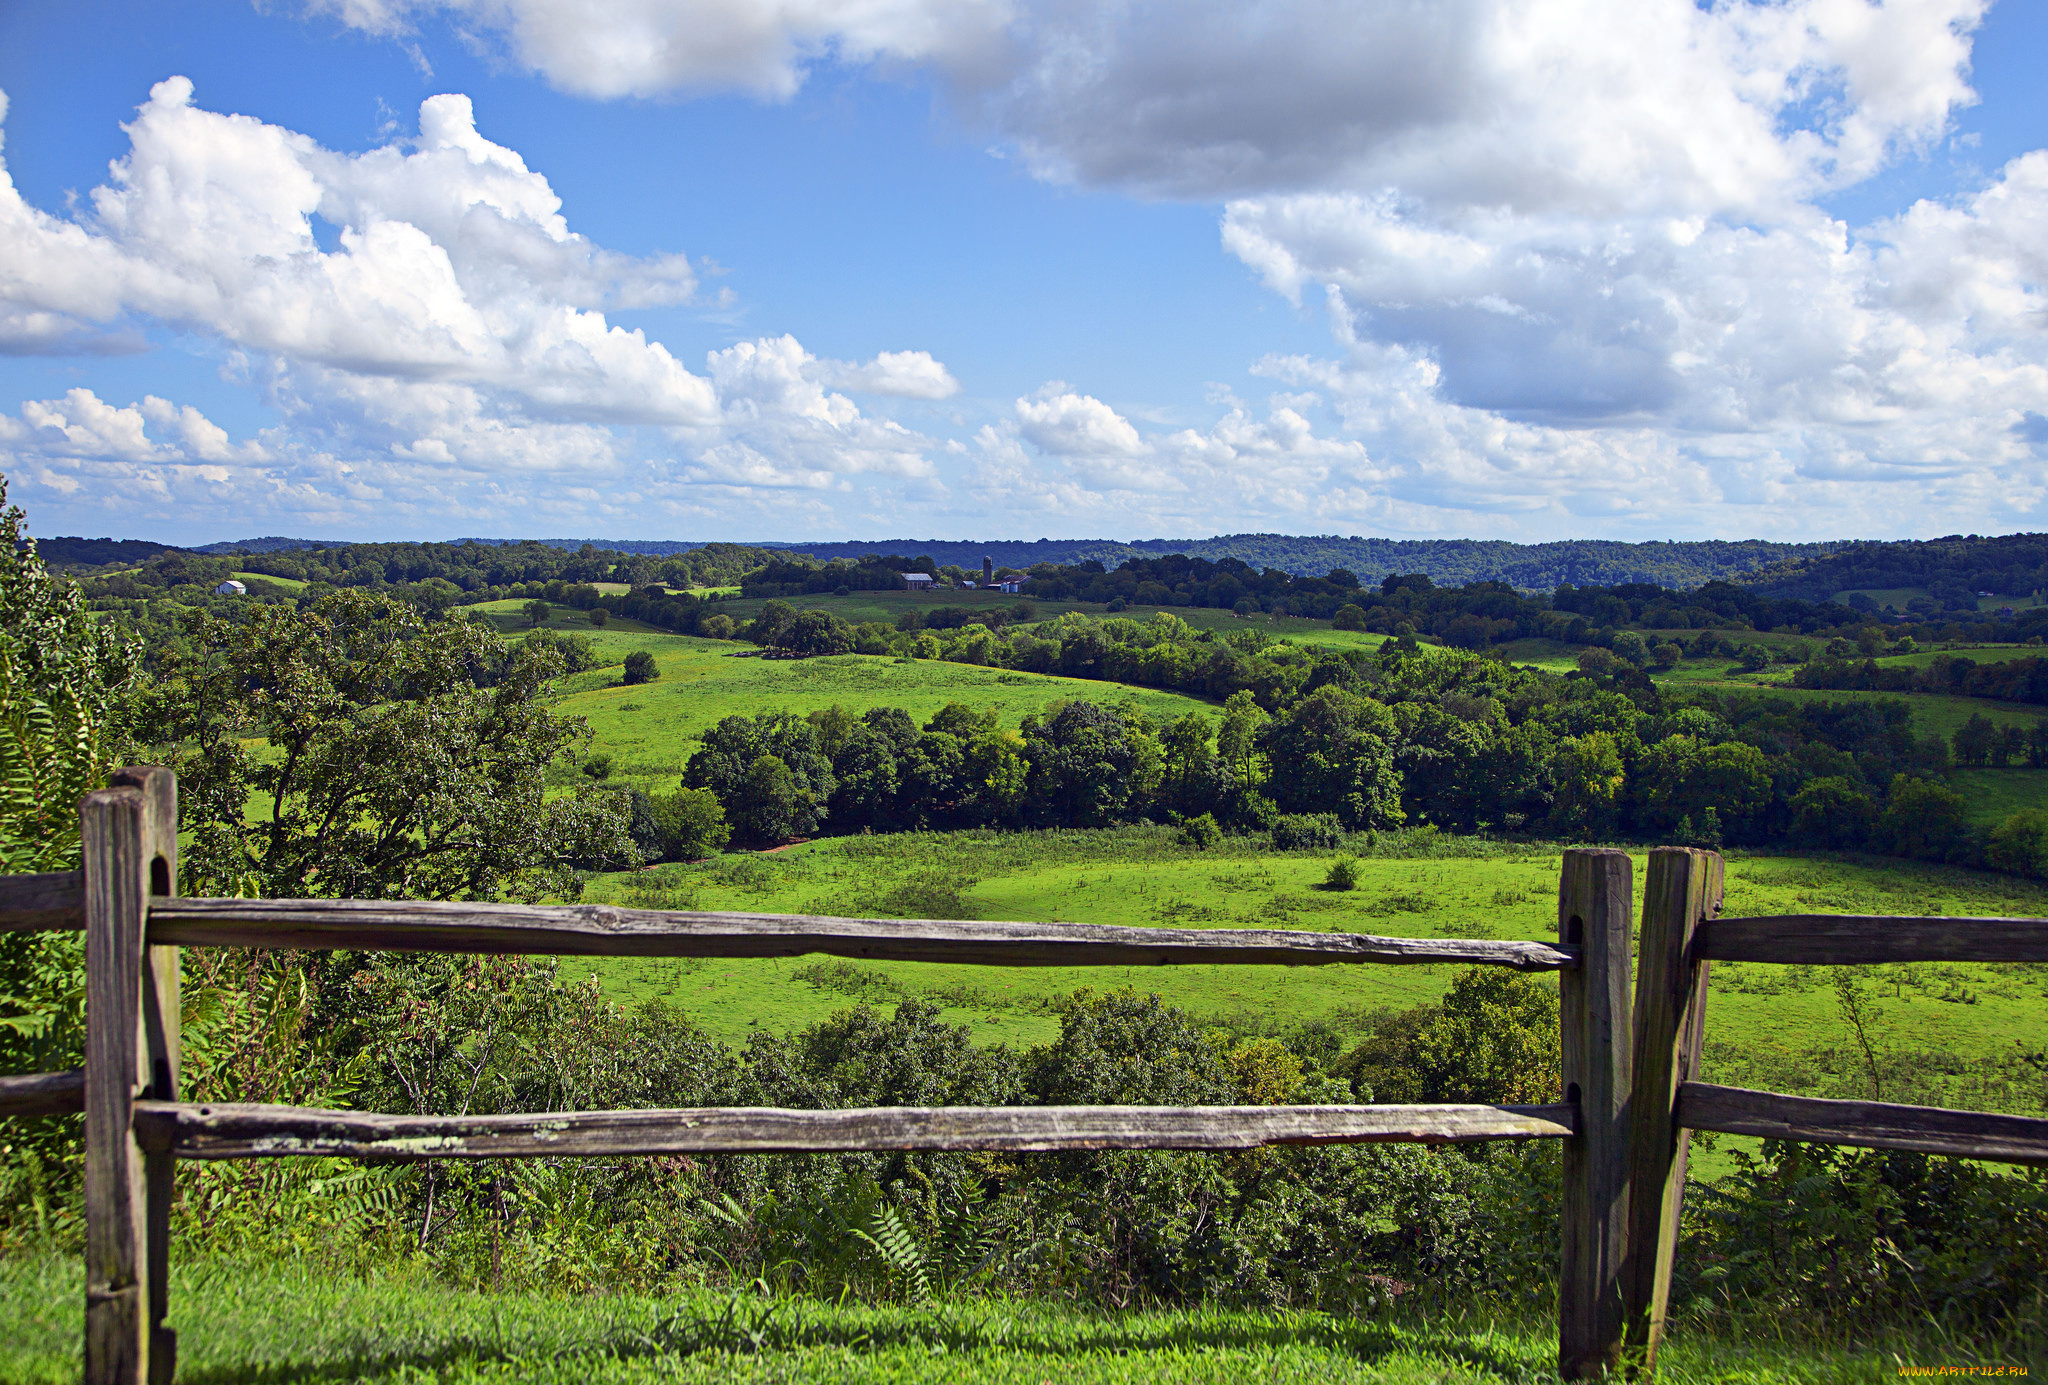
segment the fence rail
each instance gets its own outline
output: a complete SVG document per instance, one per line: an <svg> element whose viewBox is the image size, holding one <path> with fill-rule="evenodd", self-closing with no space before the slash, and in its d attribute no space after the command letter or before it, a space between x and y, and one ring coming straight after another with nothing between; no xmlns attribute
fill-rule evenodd
<svg viewBox="0 0 2048 1385"><path fill-rule="evenodd" d="M1821 1099L1690 1082L1679 1087L1676 1119L1689 1128L1772 1139L1859 1146L2027 1164L2048 1163L2048 1120L1995 1113L1872 1102Z"/></svg>
<svg viewBox="0 0 2048 1385"><path fill-rule="evenodd" d="M1636 982L1631 988L1632 861L1620 850L1568 849L1560 876L1557 943L1476 939L1414 939L1274 930L1139 928L1063 923L995 923L407 901L177 899L176 786L167 769L127 769L81 804L83 871L0 878L0 931L84 930L87 944L87 1060L84 1069L0 1078L0 1117L86 1112L86 1379L90 1385L167 1385L175 1368L175 1335L166 1323L170 1211L176 1160L335 1156L381 1161L552 1156L930 1150L1244 1149L1283 1144L1561 1139L1564 1153L1560 1227L1559 1372L1568 1379L1653 1367L1665 1317L1691 1129L2032 1163L2048 1163L2048 1120L1877 1103L1823 1101L1698 1082L1712 960L1830 964L1933 960L2048 961L2048 919L1796 915L1719 919L1723 863L1713 852L1660 847L1649 854ZM697 957L782 957L821 953L859 959L1008 965L1480 964L1559 973L1562 1102L1545 1105L893 1108L825 1111L729 1108L420 1116L180 1100L179 947L184 946Z"/></svg>
<svg viewBox="0 0 2048 1385"><path fill-rule="evenodd" d="M1695 950L1698 959L1816 965L1868 964L1937 961L2010 962L2048 962L2048 919L1983 917L1903 917L1855 915L1786 915L1712 920L1699 927Z"/></svg>
<svg viewBox="0 0 2048 1385"><path fill-rule="evenodd" d="M1572 1135L1575 1112L1569 1105L1291 1106L1146 1107L1142 1106L877 1108L818 1110L763 1108L648 1109L471 1116L401 1116L287 1106L142 1102L137 1105L137 1130L143 1149L196 1159L328 1156L401 1160L551 1156L979 1150L1033 1152L1115 1149L1239 1150L1269 1146L1376 1142L1445 1143L1500 1139L1561 1138Z"/></svg>

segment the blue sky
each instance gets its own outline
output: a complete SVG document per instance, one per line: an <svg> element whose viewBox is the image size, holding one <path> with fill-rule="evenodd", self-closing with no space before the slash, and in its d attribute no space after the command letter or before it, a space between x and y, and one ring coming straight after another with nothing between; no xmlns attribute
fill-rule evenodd
<svg viewBox="0 0 2048 1385"><path fill-rule="evenodd" d="M35 530L200 541L275 532L357 537L559 534L678 538L1184 536L1250 529L1529 539L1933 534L2040 528L2048 391L2046 6L1967 0L1816 0L1778 5L1451 0L1426 15L1390 2L1080 6L996 0L769 3L636 0L593 22L567 0L339 0L329 3L0 6L7 202L0 204L0 466Z"/></svg>

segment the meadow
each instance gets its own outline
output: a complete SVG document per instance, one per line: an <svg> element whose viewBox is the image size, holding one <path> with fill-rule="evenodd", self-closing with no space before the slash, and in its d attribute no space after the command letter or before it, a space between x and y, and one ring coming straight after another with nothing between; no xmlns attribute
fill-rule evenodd
<svg viewBox="0 0 2048 1385"><path fill-rule="evenodd" d="M1411 832L1351 845L1362 852L1356 890L1325 889L1331 853L1276 852L1237 838L1206 852L1179 844L1171 828L1137 826L1090 832L904 834L831 838L771 852L592 878L587 898L633 906L882 917L944 917L1188 927L1265 927L1405 936L1554 939L1559 848ZM1131 987L1158 995L1213 1027L1284 1036L1311 1025L1350 1035L1379 1007L1402 1008L1438 1000L1458 969L1448 966L1006 968L922 963L858 963L814 957L715 961L562 958L565 976L592 979L624 1003L661 996L725 1042L804 1027L861 1000L884 1006L912 996L939 1005L947 1022L968 1025L979 1042L1027 1046L1056 1038L1064 1000L1079 989ZM1869 1029L1889 1098L1909 1088L1947 1105L2048 1107L2041 1068L2048 968L1973 964L1875 966L1862 974ZM1868 1096L1869 1076L1827 971L1760 964L1724 964L1713 971L1708 1078L1830 1096ZM1729 857L1725 911L1732 915L1795 912L2048 915L2048 884L1887 860L1736 854ZM1634 852L1639 897L1647 861Z"/></svg>

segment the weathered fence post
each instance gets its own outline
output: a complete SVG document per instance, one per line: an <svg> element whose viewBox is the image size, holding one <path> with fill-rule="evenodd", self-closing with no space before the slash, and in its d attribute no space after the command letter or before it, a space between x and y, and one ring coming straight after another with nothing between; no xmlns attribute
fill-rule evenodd
<svg viewBox="0 0 2048 1385"><path fill-rule="evenodd" d="M1619 1363L1623 1324L1620 1276L1627 1248L1629 1195L1626 1164L1627 1119L1631 1080L1629 965L1631 936L1632 864L1626 852L1609 849L1575 849L1564 852L1559 895L1559 943L1580 949L1578 967L1560 971L1562 1073L1566 1101L1577 1105L1576 1135L1564 1142L1562 1191L1559 1371L1568 1380L1601 1375Z"/></svg>
<svg viewBox="0 0 2048 1385"><path fill-rule="evenodd" d="M166 768L140 767L119 772L108 788L87 796L81 807L87 945L86 1140L86 1291L85 1380L88 1385L168 1385L175 1368L175 1336L166 1325L169 1215L173 1182L173 1158L143 1152L133 1130L133 1106L138 1096L175 1100L179 1054L178 949L145 945L149 896L174 893L176 874L176 795L174 775Z"/></svg>
<svg viewBox="0 0 2048 1385"><path fill-rule="evenodd" d="M1653 1369L1665 1318L1686 1174L1690 1134L1674 1121L1678 1085L1696 1079L1703 1034L1709 963L1695 956L1694 931L1719 908L1723 885L1723 859L1714 852L1670 847L1652 850L1647 868L1633 1037L1636 1092L1631 1121L1628 1170L1633 1190L1629 1260L1623 1282L1628 1350L1645 1374Z"/></svg>

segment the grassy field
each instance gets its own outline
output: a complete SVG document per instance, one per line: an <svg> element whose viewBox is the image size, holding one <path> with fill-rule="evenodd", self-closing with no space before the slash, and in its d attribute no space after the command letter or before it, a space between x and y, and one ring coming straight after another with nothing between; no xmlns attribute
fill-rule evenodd
<svg viewBox="0 0 2048 1385"><path fill-rule="evenodd" d="M1860 594L1869 597L1880 608L1890 606L1903 613L1912 600L1931 595L1927 588L1910 587L1891 589L1848 589L1835 593L1831 599L1839 603L1846 603L1849 597ZM2001 595L1976 597L1977 606L1980 611L1994 611L2002 606L2010 606L2017 610L2031 609L2043 603L2031 594Z"/></svg>
<svg viewBox="0 0 2048 1385"><path fill-rule="evenodd" d="M944 1298L919 1306L800 1299L747 1290L686 1289L662 1295L475 1293L438 1284L407 1263L360 1279L301 1263L173 1262L170 1323L178 1333L178 1379L191 1385L316 1381L376 1385L479 1385L484 1382L593 1385L633 1382L977 1382L988 1385L1289 1382L1406 1385L1554 1380L1555 1326L1447 1312L1433 1319L1411 1309L1353 1319L1312 1311L1251 1312L1209 1308L1113 1313L1015 1300ZM1857 1344L1792 1339L1764 1313L1731 1330L1675 1322L1659 1362L1659 1380L1829 1383L1897 1379L1903 1366L2022 1366L2009 1349L1945 1340L1935 1331ZM80 1258L37 1255L0 1260L0 1317L16 1325L0 1338L0 1377L14 1385L58 1385L80 1377Z"/></svg>
<svg viewBox="0 0 2048 1385"><path fill-rule="evenodd" d="M267 583L293 593L301 591L308 585L304 581L260 573L236 571L229 574L231 579L248 583Z"/></svg>
<svg viewBox="0 0 2048 1385"><path fill-rule="evenodd" d="M828 839L772 853L595 878L589 898L632 905L862 916L951 917L1189 927L1253 926L1427 937L1555 938L1556 850L1421 837L1414 854L1367 855L1355 892L1323 890L1329 855L1273 852L1238 842L1206 853L1177 845L1170 829L1136 827L1093 832L912 834ZM1457 971L1449 966L1003 968L911 963L850 963L811 958L716 961L562 959L565 975L594 977L622 1002L662 995L724 1041L811 1024L862 998L882 1005L916 995L987 1043L1036 1044L1056 1036L1061 998L1080 988L1138 987L1213 1022L1277 1033L1315 1021L1348 1030L1369 1009L1437 1000ZM1902 1062L1912 1053L1937 1051L1969 1065L2048 1048L2048 967L1924 964L1874 967L1867 973L1876 1044ZM2048 914L2048 884L1888 861L1732 855L1728 869L1728 913ZM1848 1094L1863 1081L1862 1071L1811 1069L1810 1055L1851 1043L1829 976L1818 969L1727 963L1716 968L1709 1039L1726 1076L1757 1069L1816 1094ZM1969 1073L1924 1074L1914 1080L1970 1082Z"/></svg>

